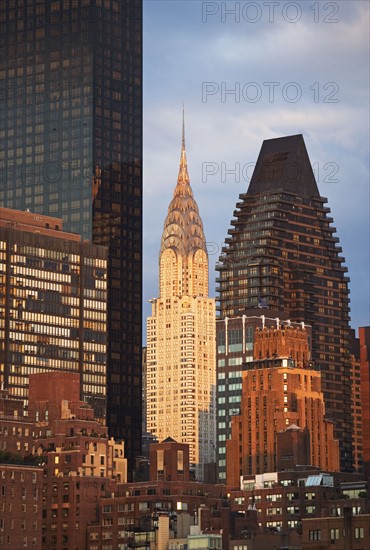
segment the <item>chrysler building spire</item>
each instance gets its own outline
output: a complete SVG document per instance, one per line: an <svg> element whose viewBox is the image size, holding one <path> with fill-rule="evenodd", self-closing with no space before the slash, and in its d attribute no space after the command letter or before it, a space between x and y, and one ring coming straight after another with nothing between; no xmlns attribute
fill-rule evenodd
<svg viewBox="0 0 370 550"><path fill-rule="evenodd" d="M172 200L169 205L167 216L164 223L161 243L160 258L166 249L172 249L176 254L182 256L184 259L194 255L199 249L204 251L206 257L205 261L208 263L207 250L202 221L199 214L198 206L194 198L190 182L187 165L185 142L185 134L184 111L183 109L181 154L180 159L180 164L178 177ZM187 262L185 259L184 267ZM184 291L187 286L185 283ZM208 290L208 280L207 285Z"/></svg>
<svg viewBox="0 0 370 550"><path fill-rule="evenodd" d="M180 165L178 179L178 185L176 186L174 194L190 194L192 197L192 191L190 187L190 180L187 167L187 163L185 141L185 127L184 110L183 106L182 131L182 140L180 161Z"/></svg>

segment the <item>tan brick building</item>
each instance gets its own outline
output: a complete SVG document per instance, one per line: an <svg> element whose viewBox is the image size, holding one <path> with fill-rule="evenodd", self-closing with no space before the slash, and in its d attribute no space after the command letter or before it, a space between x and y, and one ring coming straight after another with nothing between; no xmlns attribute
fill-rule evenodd
<svg viewBox="0 0 370 550"><path fill-rule="evenodd" d="M232 418L232 437L227 443L227 485L238 486L240 475L277 471L277 434L290 428L294 430L308 430L310 436L308 463L326 470L337 471L339 467L338 443L333 436L333 424L325 419L325 411L323 395L321 389L321 374L311 363L306 331L303 324L301 328L286 327L273 329L267 328L256 332L254 350L255 360L247 365L247 370L243 371L241 414Z"/></svg>

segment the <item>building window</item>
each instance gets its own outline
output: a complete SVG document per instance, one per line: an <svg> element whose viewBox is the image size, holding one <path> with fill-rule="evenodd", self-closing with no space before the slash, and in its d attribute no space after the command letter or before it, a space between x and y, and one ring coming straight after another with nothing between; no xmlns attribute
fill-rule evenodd
<svg viewBox="0 0 370 550"><path fill-rule="evenodd" d="M321 540L321 530L309 530L309 539L310 541Z"/></svg>
<svg viewBox="0 0 370 550"><path fill-rule="evenodd" d="M364 528L362 527L356 527L354 530L355 539L363 539L364 537Z"/></svg>
<svg viewBox="0 0 370 550"><path fill-rule="evenodd" d="M242 347L243 335L242 329L233 329L229 331L228 338L229 348L228 352L240 352L242 351Z"/></svg>
<svg viewBox="0 0 370 550"><path fill-rule="evenodd" d="M333 528L335 529L330 529L330 539L331 541L338 540L339 538L339 529L337 528Z"/></svg>
<svg viewBox="0 0 370 550"><path fill-rule="evenodd" d="M161 450L157 450L157 472L160 473L164 473L164 450L160 449Z"/></svg>
<svg viewBox="0 0 370 550"><path fill-rule="evenodd" d="M177 453L177 468L178 472L182 473L184 469L183 452L182 450L178 450Z"/></svg>

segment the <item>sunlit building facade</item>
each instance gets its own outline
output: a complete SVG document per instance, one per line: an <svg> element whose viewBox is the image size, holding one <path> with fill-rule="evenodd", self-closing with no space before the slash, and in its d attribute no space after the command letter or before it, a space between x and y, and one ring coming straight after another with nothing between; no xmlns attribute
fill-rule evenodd
<svg viewBox="0 0 370 550"><path fill-rule="evenodd" d="M152 300L152 314L147 321L147 430L155 435L160 442L169 437L180 443L187 443L190 447L190 462L195 467L197 479L203 479L204 464L215 462L215 300L208 297L208 257L202 222L190 184L185 149L184 133L178 180L164 225L159 260L159 298Z"/></svg>
<svg viewBox="0 0 370 550"><path fill-rule="evenodd" d="M349 279L330 215L330 210L325 204L328 200L320 196L302 135L264 140L247 193L240 195L218 266L218 311L221 319L243 315L247 308L256 307L262 302L273 310L285 312L292 321L303 322L312 326L312 360L321 370L326 413L335 423L335 438L340 440L341 470L351 471L353 467L352 439L353 425L351 410L351 363L349 341Z"/></svg>
<svg viewBox="0 0 370 550"><path fill-rule="evenodd" d="M23 399L26 406L28 402L28 380L30 374L41 372L64 371L80 373L81 398L93 406L97 418L105 422L106 414L107 302L107 251L105 247L95 245L81 239L78 235L67 233L62 230L62 220L46 216L0 208L0 380L11 396Z"/></svg>
<svg viewBox="0 0 370 550"><path fill-rule="evenodd" d="M360 355L361 389L362 428L363 430L363 455L364 471L366 479L370 479L370 326L359 327Z"/></svg>
<svg viewBox="0 0 370 550"><path fill-rule="evenodd" d="M241 414L242 389L242 379L243 373L254 358L254 349L255 333L267 327L277 330L284 327L300 328L302 324L291 322L283 312L277 312L264 307L246 310L244 315L216 320L217 359L217 465L219 482L226 482L226 442L231 436L231 430L232 420L235 415ZM305 325L309 346L311 342L311 326Z"/></svg>
<svg viewBox="0 0 370 550"><path fill-rule="evenodd" d="M329 471L339 471L339 446L333 435L333 423L325 419L325 408L323 394L321 390L321 373L312 363L307 331L304 325L296 327L287 325L280 327L257 329L254 341L254 360L248 364L242 375L242 395L240 415L233 416L232 421L231 438L226 442L227 450L227 485L237 486L241 475L253 475L277 471L277 434L288 429L293 430L307 430L307 457L305 463Z"/></svg>

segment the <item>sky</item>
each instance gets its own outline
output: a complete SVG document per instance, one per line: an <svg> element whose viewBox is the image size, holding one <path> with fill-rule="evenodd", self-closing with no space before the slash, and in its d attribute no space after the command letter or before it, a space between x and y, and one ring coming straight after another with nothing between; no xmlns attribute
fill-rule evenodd
<svg viewBox="0 0 370 550"><path fill-rule="evenodd" d="M227 234L239 194L247 190L255 162L264 139L302 133L304 138L321 196L327 198L350 278L351 324L353 328L370 325L369 164L369 31L370 25L369 2L360 0L329 2L242 1L160 0L144 0L144 323L151 310L148 300L158 297L158 257L163 225L177 180L181 142L182 108L185 104L186 147L190 180L203 222L209 257L210 296L215 297L215 265Z"/></svg>

